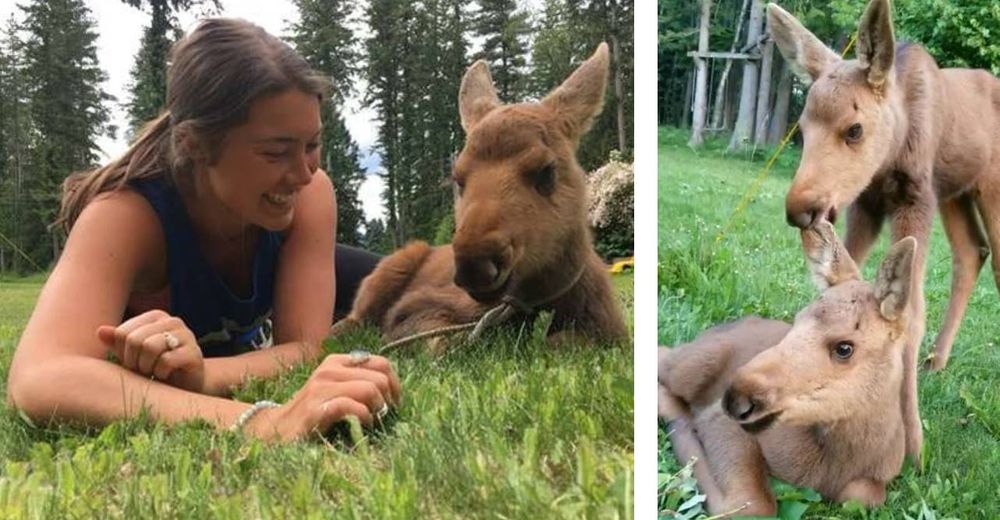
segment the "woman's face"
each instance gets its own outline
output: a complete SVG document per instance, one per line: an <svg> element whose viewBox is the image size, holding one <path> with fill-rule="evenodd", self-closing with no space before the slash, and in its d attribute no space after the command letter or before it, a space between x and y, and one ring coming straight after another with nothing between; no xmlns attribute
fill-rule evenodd
<svg viewBox="0 0 1000 520"><path fill-rule="evenodd" d="M217 225L224 229L241 229L248 223L275 232L288 227L292 221L297 193L309 183L319 164L319 144L321 124L319 99L314 95L293 89L288 91L259 99L251 105L248 122L230 130L222 143L217 160L204 168L211 198L221 204Z"/></svg>

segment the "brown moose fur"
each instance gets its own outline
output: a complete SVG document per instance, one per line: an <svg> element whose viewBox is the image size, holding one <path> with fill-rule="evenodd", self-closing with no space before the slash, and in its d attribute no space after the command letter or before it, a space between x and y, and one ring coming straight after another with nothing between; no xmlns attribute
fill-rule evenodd
<svg viewBox="0 0 1000 520"><path fill-rule="evenodd" d="M857 499L868 505L879 505L885 501L885 485L900 472L904 455L905 439L899 399L903 376L902 354L909 329L910 278L913 274L915 239L908 237L895 245L885 257L874 285L860 280L858 270L826 221L801 232L809 264L822 292L819 298L796 315L794 324L752 317L708 330L691 343L659 350L660 414L670 422L672 445L682 465L695 455L695 475L707 498L708 510L714 515L739 509L737 514L773 516L777 508L766 478L771 474L792 484L814 488L830 501ZM839 345L851 345L850 356L837 356Z"/></svg>
<svg viewBox="0 0 1000 520"><path fill-rule="evenodd" d="M584 174L574 155L580 139L602 108L608 71L608 48L604 43L566 81L540 102L500 105L486 64L480 61L468 68L459 93L459 109L467 140L454 165L456 231L451 246L431 247L422 242L413 242L384 259L361 284L350 315L334 327L333 333L358 323L378 324L386 341L444 326L474 321L505 297L513 297L525 304L554 311L549 335L574 331L594 340L616 340L625 338L628 332L603 263L594 250L586 218L587 192Z"/></svg>
<svg viewBox="0 0 1000 520"><path fill-rule="evenodd" d="M835 220L839 206L848 204L846 247L857 264L862 265L885 220L890 222L892 240L913 235L918 241L911 326L904 355L904 380L902 404L906 423L908 454L919 460L922 437L917 400L916 375L918 350L925 331L923 276L934 210L938 207L953 254L952 288L948 308L929 363L932 370L944 368L979 271L992 249L1000 248L1000 81L983 70L939 69L931 56L917 44L895 44L889 0L872 0L858 25L857 60L842 60L789 14L773 4L768 5L769 28L782 54L811 84L800 123L804 140L802 159L786 199L787 221L801 229L824 219ZM994 276L1000 288L1000 258L995 253L992 259Z"/></svg>

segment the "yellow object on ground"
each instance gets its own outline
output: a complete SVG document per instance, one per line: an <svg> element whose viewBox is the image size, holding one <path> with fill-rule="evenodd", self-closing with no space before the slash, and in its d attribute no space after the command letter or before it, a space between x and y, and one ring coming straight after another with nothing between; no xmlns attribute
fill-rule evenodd
<svg viewBox="0 0 1000 520"><path fill-rule="evenodd" d="M626 272L632 270L634 267L634 257L630 257L621 259L614 262L608 269L609 272L614 274Z"/></svg>

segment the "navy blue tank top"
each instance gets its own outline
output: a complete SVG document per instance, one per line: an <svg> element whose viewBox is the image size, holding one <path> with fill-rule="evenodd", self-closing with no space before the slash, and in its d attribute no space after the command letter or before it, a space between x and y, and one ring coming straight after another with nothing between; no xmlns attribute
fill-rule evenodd
<svg viewBox="0 0 1000 520"><path fill-rule="evenodd" d="M273 346L272 314L276 261L282 241L280 233L264 230L260 231L253 262L251 292L248 298L242 298L234 294L210 265L200 249L191 223L178 193L169 179L162 178L133 181L129 186L146 198L158 216L165 236L167 260L168 293L165 311L183 320L196 337L205 357L229 356Z"/></svg>

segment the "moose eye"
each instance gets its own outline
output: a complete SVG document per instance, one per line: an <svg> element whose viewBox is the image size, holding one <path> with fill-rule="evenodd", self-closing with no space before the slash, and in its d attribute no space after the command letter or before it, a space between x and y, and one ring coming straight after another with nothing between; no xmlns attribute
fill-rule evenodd
<svg viewBox="0 0 1000 520"><path fill-rule="evenodd" d="M845 361L853 355L854 351L854 346L851 342L843 341L836 344L833 350L833 354L838 360Z"/></svg>
<svg viewBox="0 0 1000 520"><path fill-rule="evenodd" d="M453 189L457 197L463 195L465 184L465 180L457 177L452 177Z"/></svg>
<svg viewBox="0 0 1000 520"><path fill-rule="evenodd" d="M551 196L555 190L555 169L553 164L549 164L532 174L532 176L534 187L539 194L546 197Z"/></svg>
<svg viewBox="0 0 1000 520"><path fill-rule="evenodd" d="M852 144L858 142L861 138L863 134L863 128L860 123L856 123L849 127L845 134L845 139L847 143Z"/></svg>

